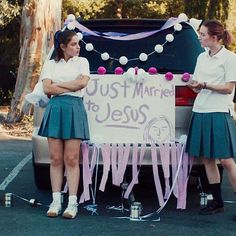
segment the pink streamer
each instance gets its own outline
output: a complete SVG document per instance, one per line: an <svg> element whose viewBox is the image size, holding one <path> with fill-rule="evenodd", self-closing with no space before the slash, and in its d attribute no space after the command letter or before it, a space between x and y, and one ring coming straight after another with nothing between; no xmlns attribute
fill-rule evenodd
<svg viewBox="0 0 236 236"><path fill-rule="evenodd" d="M119 187L120 185L123 181L125 172L128 162L130 150L130 144L125 144L125 148L123 145L119 145L119 150L120 148L119 152L120 154L119 158L118 173L118 181Z"/></svg>
<svg viewBox="0 0 236 236"><path fill-rule="evenodd" d="M136 178L134 177L138 175L137 172L138 174L138 167L137 169L138 161L138 145L136 142L134 145L133 143L133 147L132 162L132 179ZM140 183L138 182L138 178L137 176L135 183L136 184Z"/></svg>
<svg viewBox="0 0 236 236"><path fill-rule="evenodd" d="M133 188L133 187L136 183L138 176L141 166L142 163L144 158L146 145L144 144L141 145L140 156L140 166L139 170L133 178L126 191L124 195L124 198L128 199L129 196Z"/></svg>
<svg viewBox="0 0 236 236"><path fill-rule="evenodd" d="M164 174L165 182L165 192L164 199L167 199L168 196L170 191L170 181L169 183L170 172L169 167L170 169L170 147L169 143L159 144L160 152L160 157Z"/></svg>
<svg viewBox="0 0 236 236"><path fill-rule="evenodd" d="M85 201L90 200L89 184L93 183L92 182L91 175L90 176L89 161L89 148L88 144L84 143L82 143L81 148L82 146L83 163L83 192L80 198L80 200L79 202L81 203Z"/></svg>
<svg viewBox="0 0 236 236"><path fill-rule="evenodd" d="M152 164L154 180L157 194L159 202L159 205L162 206L164 205L164 199L161 185L159 175L158 169L157 154L157 148L155 144L151 144L151 150Z"/></svg>
<svg viewBox="0 0 236 236"><path fill-rule="evenodd" d="M108 144L103 144L103 146L101 147L103 162L103 173L100 185L99 190L104 192L106 184L107 181L110 168L110 162L111 164L110 159L110 145Z"/></svg>

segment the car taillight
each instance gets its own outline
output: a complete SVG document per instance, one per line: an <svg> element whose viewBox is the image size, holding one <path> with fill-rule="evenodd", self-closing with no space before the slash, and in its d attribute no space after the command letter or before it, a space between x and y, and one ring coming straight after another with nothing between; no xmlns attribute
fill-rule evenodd
<svg viewBox="0 0 236 236"><path fill-rule="evenodd" d="M175 105L178 106L192 106L195 99L197 95L196 93L192 91L189 87L185 86L176 86L175 95Z"/></svg>

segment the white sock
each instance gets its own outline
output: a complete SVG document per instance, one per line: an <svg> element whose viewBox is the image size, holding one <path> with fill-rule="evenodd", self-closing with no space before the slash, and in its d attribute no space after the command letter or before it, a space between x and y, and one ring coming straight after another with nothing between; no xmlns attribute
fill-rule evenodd
<svg viewBox="0 0 236 236"><path fill-rule="evenodd" d="M52 193L53 201L54 201L60 204L61 204L61 192L54 192Z"/></svg>
<svg viewBox="0 0 236 236"><path fill-rule="evenodd" d="M70 195L69 198L68 204L77 204L77 196L75 195Z"/></svg>

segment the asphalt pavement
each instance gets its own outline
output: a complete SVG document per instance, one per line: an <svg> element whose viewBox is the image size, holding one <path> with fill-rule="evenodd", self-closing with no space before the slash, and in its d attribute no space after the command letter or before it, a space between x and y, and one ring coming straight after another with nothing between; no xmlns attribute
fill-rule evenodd
<svg viewBox="0 0 236 236"><path fill-rule="evenodd" d="M233 193L229 184L228 179L224 175L223 182L223 192L226 208L226 212L210 216L202 216L198 214L199 208L199 189L194 185L189 185L188 189L187 206L187 210L176 210L176 200L173 196L159 215L145 221L138 222L132 221L126 218L116 218L129 216L129 213L116 210L108 209L108 207L114 206L119 207L121 200L121 189L112 185L110 181L107 187L105 193L98 191L96 197L97 210L98 214L90 215L92 214L83 207L93 203L88 202L79 206L79 214L77 218L73 220L66 220L61 217L51 219L46 217L47 206L51 202L50 194L50 190L38 190L34 183L34 177L32 163L30 156L31 150L31 140L27 139L16 139L2 134L0 137L0 186L4 186L3 182L22 160L26 160L27 162L15 177L12 176L11 182L5 185L5 189L0 190L0 235L7 236L35 236L39 235L72 236L107 236L114 235L120 236L124 235L171 236L211 235L218 236L236 236L236 222L231 221L233 216L236 212L236 198ZM152 212L159 208L152 177L141 180L140 184L134 188L135 199L143 204L143 215ZM4 202L4 196L6 192L14 194L11 207L5 207ZM35 199L44 205L35 207L30 205L29 199ZM159 217L161 221L151 221ZM190 182L196 182L193 177Z"/></svg>

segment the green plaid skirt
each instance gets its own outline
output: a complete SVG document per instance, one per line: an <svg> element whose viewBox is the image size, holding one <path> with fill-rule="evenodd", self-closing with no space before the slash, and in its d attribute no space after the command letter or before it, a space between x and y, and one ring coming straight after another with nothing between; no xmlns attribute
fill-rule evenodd
<svg viewBox="0 0 236 236"><path fill-rule="evenodd" d="M56 138L65 140L70 139L74 139L89 140L89 130L87 118L87 114L85 110L82 98L66 95L61 96L56 96L51 98L45 110L43 119L38 133L40 136Z"/></svg>
<svg viewBox="0 0 236 236"><path fill-rule="evenodd" d="M209 158L224 159L232 157L236 157L236 128L235 123L232 116L228 113L219 112L209 113L197 113L193 112L191 121L189 131L186 147L186 151L192 156Z"/></svg>

